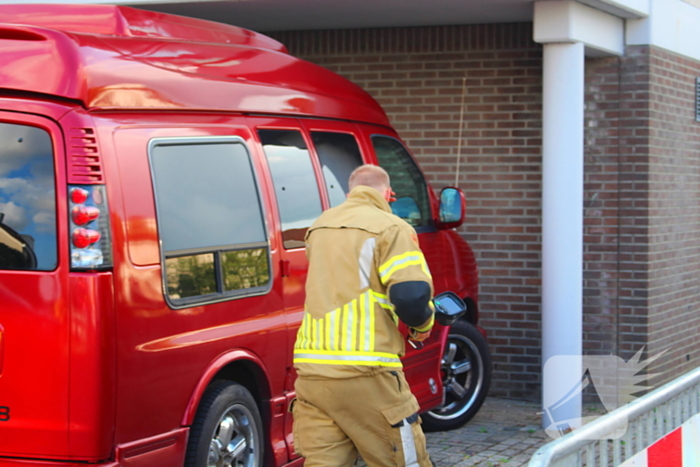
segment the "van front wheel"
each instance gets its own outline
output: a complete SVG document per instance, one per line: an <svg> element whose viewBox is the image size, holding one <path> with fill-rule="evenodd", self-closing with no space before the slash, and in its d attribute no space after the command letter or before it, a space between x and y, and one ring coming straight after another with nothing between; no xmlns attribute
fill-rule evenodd
<svg viewBox="0 0 700 467"><path fill-rule="evenodd" d="M209 386L203 397L190 432L185 467L262 467L264 452L263 443L262 422L258 408L250 392L240 384L228 381L218 381Z"/></svg>
<svg viewBox="0 0 700 467"><path fill-rule="evenodd" d="M483 403L489 390L492 368L490 352L485 338L474 326L465 321L459 320L450 327L448 339L443 357L441 370L445 395L443 405L425 413L421 414L425 431L444 431L459 428L476 415Z"/></svg>

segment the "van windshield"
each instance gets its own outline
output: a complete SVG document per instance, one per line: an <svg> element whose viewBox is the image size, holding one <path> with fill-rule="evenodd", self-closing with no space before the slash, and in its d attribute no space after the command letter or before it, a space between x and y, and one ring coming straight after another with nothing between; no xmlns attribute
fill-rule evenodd
<svg viewBox="0 0 700 467"><path fill-rule="evenodd" d="M56 213L54 164L53 149L49 134L44 130L32 126L4 123L0 123L0 269L9 270L54 270L57 264Z"/></svg>

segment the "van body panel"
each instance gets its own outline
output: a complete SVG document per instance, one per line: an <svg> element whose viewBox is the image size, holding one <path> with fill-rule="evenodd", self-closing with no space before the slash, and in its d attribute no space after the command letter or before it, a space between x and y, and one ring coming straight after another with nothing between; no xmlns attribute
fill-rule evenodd
<svg viewBox="0 0 700 467"><path fill-rule="evenodd" d="M0 290L0 467L94 465L98 467L181 466L186 454L188 434L209 384L220 379L235 381L250 390L262 415L267 465L302 465L293 447L291 404L294 397L293 343L304 312L306 271L305 230L320 212L344 201L350 171L363 163L379 164L394 172L395 191L415 190L403 195L405 218L417 228L419 241L433 275L436 294L449 289L477 304L477 270L473 252L456 231L436 229L439 201L379 105L363 90L332 72L289 55L280 43L252 32L225 25L107 5L0 5L0 125L22 125L43 131L52 149L39 151L45 161L52 150L55 194L41 199L56 209L34 219L55 220L55 268L39 258L31 233L15 231L9 226L12 193L0 190ZM73 223L68 208L81 203L67 198L73 186L100 185L97 192L107 194L109 232L111 262L94 270L71 269ZM442 403L441 360L449 330L437 324L421 350L408 346L403 362L406 377L423 411ZM15 183L19 173L5 170L0 176ZM20 256L29 267L7 267ZM475 305L469 319L476 324L478 309ZM241 240L248 231L256 233L248 241ZM195 242L176 246L190 236Z"/></svg>
<svg viewBox="0 0 700 467"><path fill-rule="evenodd" d="M0 22L7 30L0 38L6 60L0 61L0 74L4 88L53 95L80 101L88 109L116 109L207 110L304 115L372 122L388 126L389 122L382 108L361 88L327 69L276 50L256 47L255 34L251 32L249 43L199 42L196 33L193 39L174 41L158 37L129 34L111 35L96 32L89 19L97 21L105 17L123 16L122 12L129 11L130 20L145 23L154 14L107 5L86 5L77 10L84 18L79 21L72 20L77 11L74 5L42 5L42 11L48 13L42 20L31 14L35 6L2 5L0 9ZM21 59L28 63L20 69L14 64ZM49 77L43 71L48 69L55 70ZM27 25L11 24L25 20Z"/></svg>
<svg viewBox="0 0 700 467"><path fill-rule="evenodd" d="M71 273L69 278L71 319L70 326L69 413L69 446L70 458L78 458L90 461L99 461L109 457L113 449L116 390L116 357L115 352L113 276L111 272L96 273Z"/></svg>
<svg viewBox="0 0 700 467"><path fill-rule="evenodd" d="M174 465L182 465L184 461L184 453L186 449L187 439L189 433L189 429L183 428L177 430L134 442L120 445L116 448L116 456L119 467L144 467Z"/></svg>
<svg viewBox="0 0 700 467"><path fill-rule="evenodd" d="M57 122L67 113L71 111L75 108L75 104L71 105L67 104L59 99L52 98L51 96L45 96L43 100L37 100L36 96L27 95L27 96L16 95L11 97L4 96L0 96L0 110L7 112L18 112L22 114L30 114L47 118Z"/></svg>
<svg viewBox="0 0 700 467"><path fill-rule="evenodd" d="M203 369L212 367L219 357L238 349L256 356L256 365L265 364L258 370L266 376L263 394L282 394L285 378L284 369L288 358L286 327L279 276L279 253L271 242L272 289L266 294L176 309L169 306L164 297L163 273L157 231L142 228L157 225L148 150L150 141L169 138L191 141L213 137L236 137L244 141L251 155L254 144L250 130L239 124L238 117L202 117L186 116L180 122L157 126L155 122L133 125L128 118L101 121L97 126L106 127L100 134L113 138L117 164L114 168L122 181L121 204L117 200L111 205L115 216L124 219L126 238L122 245L114 248L115 263L121 264L115 283L119 367L118 374L116 437L119 444L130 442L168 432L180 426L185 408L190 404L192 395L202 379ZM261 199L268 226L270 222L269 202L261 189ZM134 237L144 253L132 254ZM257 157L250 157L259 178L259 162ZM138 265L131 261L135 255L143 263L157 263L149 265ZM112 176L107 165L108 187ZM175 365L178 369L177 374L170 371ZM115 177L115 187L120 185ZM193 319L197 324L193 330Z"/></svg>
<svg viewBox="0 0 700 467"><path fill-rule="evenodd" d="M86 463L76 463L70 462L70 463L59 461L43 461L35 459L4 458L3 458L0 458L0 467L85 467ZM108 462L88 464L92 467L121 467L119 463L110 461Z"/></svg>
<svg viewBox="0 0 700 467"><path fill-rule="evenodd" d="M0 310L0 324L3 328L4 363L0 383L0 406L4 407L0 429L0 456L31 456L40 458L69 455L69 372L71 311L69 301L71 291L68 279L68 254L66 246L59 243L56 247L56 267L52 270L22 270L0 269L0 288L3 306ZM57 187L65 186L64 155L64 141L60 128L52 120L22 113L0 111L0 123L37 128L48 135L53 153L54 179ZM66 212L66 191L56 188L55 193L55 212L44 214L55 217L56 239L67 238L67 221L60 213ZM17 177L16 172L8 171L4 165L2 176L11 181ZM34 102L33 109L37 111L42 108L42 103ZM8 206L3 215L10 216L12 210ZM3 99L3 103L17 101ZM21 144L35 144L30 140ZM57 107L49 106L54 113Z"/></svg>
<svg viewBox="0 0 700 467"><path fill-rule="evenodd" d="M199 42L223 42L286 52L285 46L272 38L249 30L230 25L180 16L169 15L122 6L77 5L62 5L55 10L53 6L41 5L9 5L0 9L0 23L27 24L69 32L130 37L153 37L175 39L183 39ZM47 10L52 10L55 14L47 14Z"/></svg>

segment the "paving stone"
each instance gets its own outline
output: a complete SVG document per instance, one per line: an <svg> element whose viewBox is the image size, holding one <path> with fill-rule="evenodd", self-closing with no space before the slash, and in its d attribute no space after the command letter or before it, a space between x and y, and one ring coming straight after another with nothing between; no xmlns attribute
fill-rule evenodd
<svg viewBox="0 0 700 467"><path fill-rule="evenodd" d="M531 457L537 449L551 440L541 427L541 416L537 413L540 409L539 403L493 398L487 398L480 412L462 428L447 432L426 433L427 446L433 461L437 467L526 467ZM360 460L356 467L367 467Z"/></svg>

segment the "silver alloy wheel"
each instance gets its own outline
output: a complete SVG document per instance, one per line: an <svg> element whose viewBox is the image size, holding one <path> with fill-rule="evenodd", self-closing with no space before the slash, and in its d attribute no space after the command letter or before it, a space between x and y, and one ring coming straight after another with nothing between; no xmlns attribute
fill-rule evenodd
<svg viewBox="0 0 700 467"><path fill-rule="evenodd" d="M241 404L234 404L225 410L217 425L212 437L208 454L207 467L256 467L257 450L261 448L257 439L258 430L255 424L255 419L249 409Z"/></svg>
<svg viewBox="0 0 700 467"><path fill-rule="evenodd" d="M435 419L446 420L457 418L470 409L479 396L484 380L484 364L480 352L472 341L460 335L450 334L446 350L442 360L444 400L445 404L429 412Z"/></svg>

